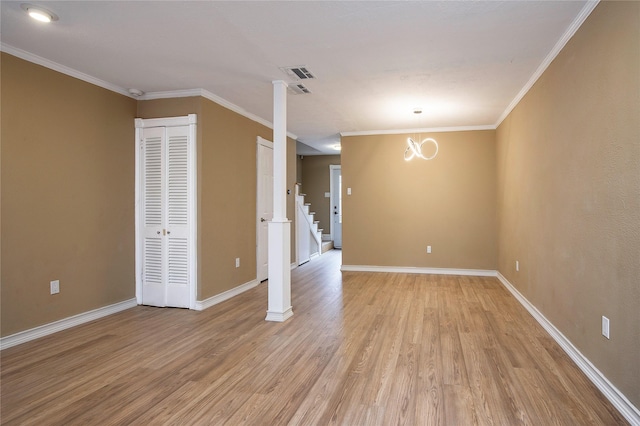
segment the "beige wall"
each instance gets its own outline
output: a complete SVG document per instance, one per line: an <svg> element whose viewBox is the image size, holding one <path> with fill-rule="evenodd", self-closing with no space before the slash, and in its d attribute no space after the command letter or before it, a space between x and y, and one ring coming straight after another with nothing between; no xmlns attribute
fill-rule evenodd
<svg viewBox="0 0 640 426"><path fill-rule="evenodd" d="M499 251L499 270L522 293L636 406L640 406L640 32L640 2L602 2L517 107L500 126L497 132L498 159ZM601 318L604 314L611 320L611 340L601 337ZM515 271L515 260L520 261L520 272Z"/></svg>
<svg viewBox="0 0 640 426"><path fill-rule="evenodd" d="M415 159L407 163L403 156L408 135L351 136L342 138L343 220L343 265L434 267L495 270L497 265L496 230L495 131L469 131L425 134L421 137L434 137L441 147L438 156L430 161ZM426 245L432 245L432 254L426 254ZM346 195L346 187L352 187L352 195Z"/></svg>
<svg viewBox="0 0 640 426"><path fill-rule="evenodd" d="M198 152L199 284L198 299L202 300L254 279L256 275L256 136L272 139L272 130L201 97L156 100L140 102L59 73L2 53L1 70L1 186L2 196L1 213L1 335L5 336L135 297L134 175L135 171L134 117L151 118L198 114ZM295 141L288 139L287 187L292 193L288 198L287 214L293 221L296 172ZM61 291L59 295L49 295L49 280L60 279ZM235 257L241 257L241 268L235 268ZM295 258L295 242L292 237L292 263Z"/></svg>
<svg viewBox="0 0 640 426"><path fill-rule="evenodd" d="M198 113L198 245L199 283L198 300L203 300L256 279L256 194L257 186L256 163L256 142L258 136L272 141L272 129L238 114L202 97L185 98L163 99L139 102L138 113L141 118L154 118ZM288 166L287 187L293 193L287 197L287 215L292 221L294 213L294 189L296 174L295 141L288 139ZM292 237L291 262L295 260L295 242ZM235 260L240 257L240 268L235 268Z"/></svg>
<svg viewBox="0 0 640 426"><path fill-rule="evenodd" d="M135 297L134 244L134 120L137 101L6 54L2 52L1 61L1 211L1 263L1 335L4 336ZM61 292L50 296L49 281L60 279Z"/></svg>
<svg viewBox="0 0 640 426"><path fill-rule="evenodd" d="M316 212L315 219L319 221L319 227L323 229L323 234L330 234L332 221L331 218L331 205L330 198L325 198L325 192L330 192L330 165L340 165L341 160L339 155L323 155L321 156L306 156L301 160L302 174L302 192L306 194L305 201L311 204L311 211Z"/></svg>

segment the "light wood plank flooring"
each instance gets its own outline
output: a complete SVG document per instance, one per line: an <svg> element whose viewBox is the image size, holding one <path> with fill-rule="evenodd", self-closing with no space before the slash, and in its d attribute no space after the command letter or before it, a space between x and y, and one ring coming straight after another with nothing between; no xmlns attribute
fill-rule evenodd
<svg viewBox="0 0 640 426"><path fill-rule="evenodd" d="M202 312L138 307L1 352L1 419L3 425L207 425L211 424L252 425L476 425L603 425L626 424L624 420L536 322L494 278L377 273L340 273L340 251L331 251L292 272L294 317L284 323L264 322L268 298L266 284Z"/></svg>

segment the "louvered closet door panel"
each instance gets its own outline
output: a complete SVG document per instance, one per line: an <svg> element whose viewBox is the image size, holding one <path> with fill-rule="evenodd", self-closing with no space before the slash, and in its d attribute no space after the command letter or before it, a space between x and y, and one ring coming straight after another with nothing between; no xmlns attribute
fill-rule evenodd
<svg viewBox="0 0 640 426"><path fill-rule="evenodd" d="M166 250L164 240L164 229L165 215L164 211L165 187L164 167L165 159L165 130L161 128L144 129L141 143L142 179L142 192L141 196L142 204L143 239L142 256L142 303L147 305L166 306L165 286L166 266Z"/></svg>
<svg viewBox="0 0 640 426"><path fill-rule="evenodd" d="M190 256L188 240L189 232L189 202L188 195L190 190L188 177L189 165L189 126L167 128L167 151L166 172L167 198L166 204L168 253L167 264L167 301L170 306L179 307L189 307L189 260Z"/></svg>

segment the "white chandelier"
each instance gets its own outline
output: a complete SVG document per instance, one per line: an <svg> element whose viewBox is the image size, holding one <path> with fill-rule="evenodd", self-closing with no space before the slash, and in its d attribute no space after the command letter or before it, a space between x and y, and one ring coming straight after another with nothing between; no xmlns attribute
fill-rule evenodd
<svg viewBox="0 0 640 426"><path fill-rule="evenodd" d="M432 160L437 156L438 152L438 144L436 140L432 138L426 138L419 142L414 141L410 136L407 140L408 147L405 149L404 156L405 161L409 161L415 157L420 158L424 160ZM423 155L422 149L423 145L428 142L435 144L435 150L433 154L429 156ZM417 116L422 113L421 107L414 109L414 113ZM415 139L420 140L420 135Z"/></svg>
<svg viewBox="0 0 640 426"><path fill-rule="evenodd" d="M436 140L432 138L427 138L423 140L419 143L415 142L410 136L407 140L408 146L404 153L404 157L405 161L410 161L412 158L417 157L426 160L430 160L436 157L438 152L438 144ZM435 152L430 156L425 156L422 152L422 146L427 142L432 142L435 146Z"/></svg>

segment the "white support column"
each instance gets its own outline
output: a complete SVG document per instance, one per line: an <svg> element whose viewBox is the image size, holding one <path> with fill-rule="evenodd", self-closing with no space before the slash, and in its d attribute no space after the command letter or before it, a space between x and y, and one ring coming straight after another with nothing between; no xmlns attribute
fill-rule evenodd
<svg viewBox="0 0 640 426"><path fill-rule="evenodd" d="M293 315L291 303L290 239L291 223L286 216L286 210L287 134L286 121L287 109L286 105L287 85L283 80L273 81L274 105L273 135L274 149L274 182L273 201L274 215L268 226L268 307L266 321L283 322Z"/></svg>

